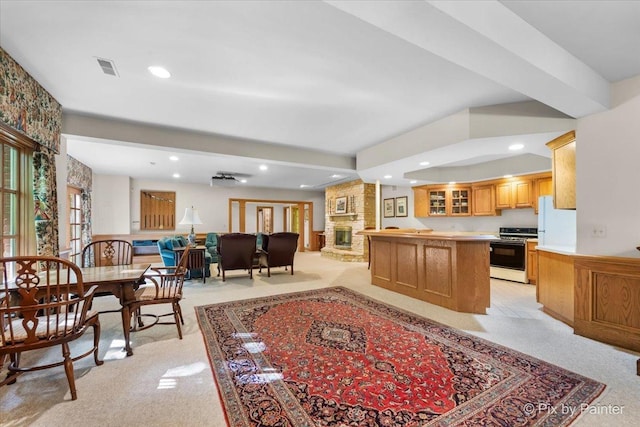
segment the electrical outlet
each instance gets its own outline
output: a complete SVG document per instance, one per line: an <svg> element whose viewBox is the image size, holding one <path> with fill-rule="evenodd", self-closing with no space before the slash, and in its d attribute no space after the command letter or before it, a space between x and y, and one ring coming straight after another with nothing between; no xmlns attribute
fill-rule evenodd
<svg viewBox="0 0 640 427"><path fill-rule="evenodd" d="M594 237L602 238L606 237L606 227L603 225L594 225L591 235Z"/></svg>

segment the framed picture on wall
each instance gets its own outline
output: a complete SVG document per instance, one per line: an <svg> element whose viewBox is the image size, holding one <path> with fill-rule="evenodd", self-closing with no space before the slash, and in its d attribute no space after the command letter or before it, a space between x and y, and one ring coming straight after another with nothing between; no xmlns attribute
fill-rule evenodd
<svg viewBox="0 0 640 427"><path fill-rule="evenodd" d="M386 218L395 216L395 199L393 198L387 198L389 199L384 199L383 204L383 209L384 217Z"/></svg>
<svg viewBox="0 0 640 427"><path fill-rule="evenodd" d="M338 197L336 198L336 202L335 213L338 214L345 214L347 211L347 198L348 197L344 196L342 197Z"/></svg>
<svg viewBox="0 0 640 427"><path fill-rule="evenodd" d="M408 217L407 208L408 199L407 195L402 197L397 197L395 200L395 216L398 217Z"/></svg>

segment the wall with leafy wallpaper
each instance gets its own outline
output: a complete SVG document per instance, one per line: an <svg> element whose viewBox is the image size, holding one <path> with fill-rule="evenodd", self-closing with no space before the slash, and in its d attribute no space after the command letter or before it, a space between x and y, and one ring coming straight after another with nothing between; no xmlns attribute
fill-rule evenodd
<svg viewBox="0 0 640 427"><path fill-rule="evenodd" d="M91 241L92 232L91 209L92 179L92 172L91 168L72 157L67 154L67 184L76 188L81 189L82 195L82 215L83 219L82 228L82 245L83 247Z"/></svg>
<svg viewBox="0 0 640 427"><path fill-rule="evenodd" d="M39 144L34 154L34 190L33 188L36 222L36 235L37 251L39 255L59 255L58 230L55 154L59 153L62 116L62 109L60 104L0 46L0 121L32 139Z"/></svg>

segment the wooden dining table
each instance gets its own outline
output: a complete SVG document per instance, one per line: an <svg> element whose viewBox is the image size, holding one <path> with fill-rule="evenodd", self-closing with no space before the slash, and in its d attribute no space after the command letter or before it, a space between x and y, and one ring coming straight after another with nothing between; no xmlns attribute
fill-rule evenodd
<svg viewBox="0 0 640 427"><path fill-rule="evenodd" d="M131 314L128 303L135 299L135 291L140 284L144 282L144 276L151 264L146 264L134 264L113 266L93 267L87 267L81 268L83 279L83 284L86 290L94 285L98 286L97 292L107 292L112 294L119 300L121 307L121 311L123 331L127 356L133 355L130 341L131 321Z"/></svg>
<svg viewBox="0 0 640 427"><path fill-rule="evenodd" d="M97 286L96 293L109 293L118 298L121 307L119 311L121 312L123 332L127 356L133 355L130 341L131 323L131 313L129 307L129 303L135 299L135 291L144 281L144 276L151 264L146 263L141 263L139 264L132 264L112 266L90 267L80 267L82 274L83 282L83 286L86 291L96 284ZM70 281L76 284L76 279L72 275ZM38 275L46 275L48 272L42 272ZM58 274L54 270L48 273ZM11 285L9 289L11 292Z"/></svg>

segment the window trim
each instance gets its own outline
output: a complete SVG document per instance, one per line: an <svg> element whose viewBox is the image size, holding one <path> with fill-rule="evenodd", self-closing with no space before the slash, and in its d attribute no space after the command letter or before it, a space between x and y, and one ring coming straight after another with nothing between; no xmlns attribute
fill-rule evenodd
<svg viewBox="0 0 640 427"><path fill-rule="evenodd" d="M16 130L1 122L0 123L0 142L10 145L17 149L19 153L18 165L19 169L18 180L18 202L17 206L18 224L17 255L22 255L35 254L37 250L35 235L34 200L33 199L33 154L37 146L36 142Z"/></svg>

